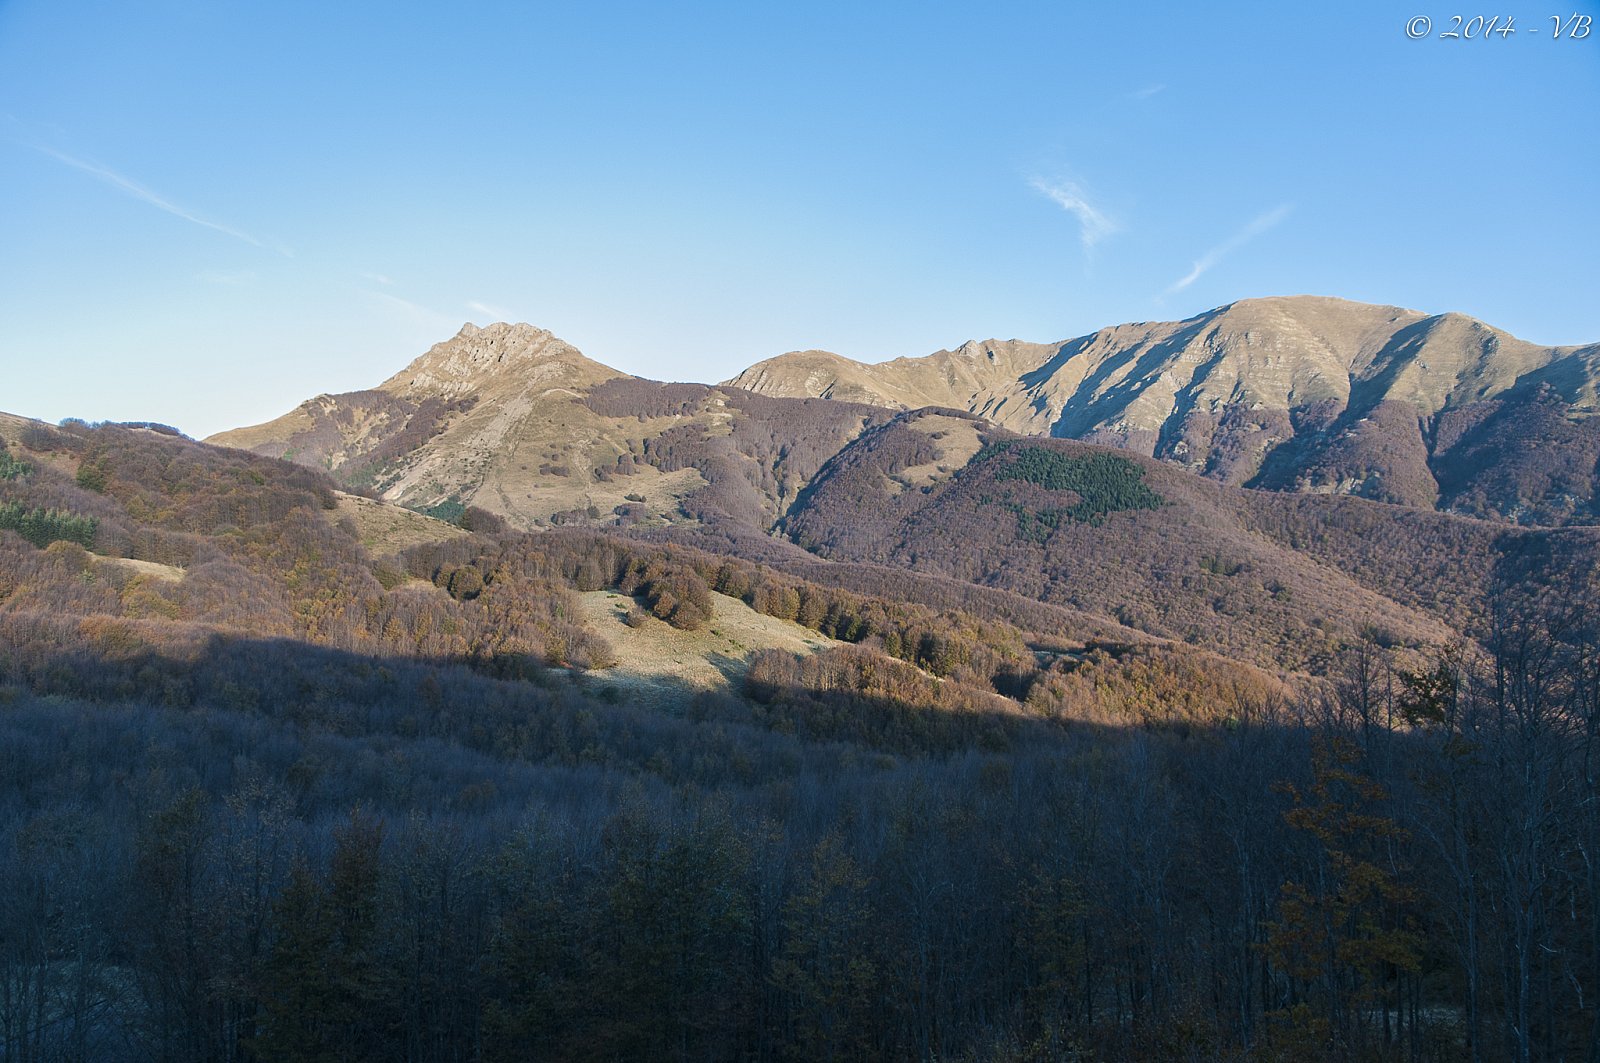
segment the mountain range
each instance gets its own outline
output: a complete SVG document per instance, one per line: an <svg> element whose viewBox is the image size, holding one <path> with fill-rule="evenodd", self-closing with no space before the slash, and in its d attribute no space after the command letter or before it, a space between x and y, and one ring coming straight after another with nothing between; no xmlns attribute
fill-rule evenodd
<svg viewBox="0 0 1600 1063"><path fill-rule="evenodd" d="M1196 644L1256 664L1310 671L1338 647L1375 633L1388 645L1421 647L1447 641L1481 621L1494 590L1518 579L1544 585L1566 568L1527 561L1551 553L1582 569L1600 557L1595 505L1600 419L1594 416L1600 347L1538 348L1469 318L1309 297L1243 300L1181 322L1123 325L1063 343L976 342L921 358L866 365L817 351L780 355L718 385L649 382L596 363L550 333L524 325L467 326L373 390L313 398L279 419L210 440L326 470L345 487L454 521L470 506L525 529L566 525L612 527L795 567L827 560L874 565L1003 590L1114 626Z"/></svg>
<svg viewBox="0 0 1600 1063"><path fill-rule="evenodd" d="M274 421L197 442L162 424L0 419L0 986L0 1054L31 1058L806 1059L1125 1060L1580 1059L1600 1040L1593 959L1600 886L1582 858L1600 835L1593 771L1600 706L1600 522L1595 521L1595 348L1535 348L1471 320L1310 298L1240 302L1180 323L1122 326L1062 344L981 343L875 367L809 351L764 362L725 384L659 383L619 373L531 325L468 326L372 390L316 397ZM1519 1030L1545 1051L1513 1051Z"/></svg>
<svg viewBox="0 0 1600 1063"><path fill-rule="evenodd" d="M1535 346L1461 314L1426 315L1413 310L1305 296L1239 301L1178 322L1124 324L1061 343L987 340L922 357L866 365L823 352L798 352L759 362L728 382L770 396L820 396L897 408L940 406L968 410L1020 434L1064 437L1117 446L1170 461L1232 485L1342 494L1529 523L1587 522L1595 517L1593 482L1600 445L1600 420L1595 420L1600 345L1560 348Z"/></svg>
<svg viewBox="0 0 1600 1063"><path fill-rule="evenodd" d="M644 457L650 443L669 447L696 423L709 440L747 419L779 422L756 430L804 434L808 462L767 455L762 468L744 470L771 524L819 464L885 411L940 407L969 412L1018 434L1078 439L1152 456L1233 486L1359 497L1527 525L1583 524L1595 521L1600 345L1540 348L1461 314L1426 315L1413 310L1302 296L1239 301L1179 322L1122 324L1065 342L975 341L929 355L869 365L821 351L795 352L757 363L719 386L650 385L587 358L547 332L524 325L467 326L372 391L317 397L270 423L220 434L211 440L328 469L340 480L412 506L473 503L526 527L597 507L606 521L636 493L646 497L641 515L677 520L681 501L707 486L681 467L644 480L605 478L617 469L661 468ZM757 404L748 395L781 400L824 399L849 408L791 418L783 405Z"/></svg>

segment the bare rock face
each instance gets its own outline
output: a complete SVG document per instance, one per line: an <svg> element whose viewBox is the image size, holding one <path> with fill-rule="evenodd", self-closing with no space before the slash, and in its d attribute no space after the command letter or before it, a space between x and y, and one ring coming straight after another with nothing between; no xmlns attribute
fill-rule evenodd
<svg viewBox="0 0 1600 1063"><path fill-rule="evenodd" d="M508 391L526 392L542 387L584 388L624 374L586 358L575 348L546 331L526 324L497 323L481 328L467 322L454 338L438 344L378 388L401 397L434 396L453 399L472 394L479 398Z"/></svg>

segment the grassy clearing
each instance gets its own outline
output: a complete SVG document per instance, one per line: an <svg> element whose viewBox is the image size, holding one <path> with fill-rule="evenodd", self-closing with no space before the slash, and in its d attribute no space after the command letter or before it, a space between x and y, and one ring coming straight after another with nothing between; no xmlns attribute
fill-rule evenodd
<svg viewBox="0 0 1600 1063"><path fill-rule="evenodd" d="M465 535L464 531L447 523L401 507L353 495L340 494L338 500L339 518L350 518L355 523L361 544L374 555L391 554L415 545L443 541Z"/></svg>
<svg viewBox="0 0 1600 1063"><path fill-rule="evenodd" d="M713 593L713 619L698 631L681 631L653 618L636 628L628 626L623 619L635 603L632 598L608 590L580 593L584 624L613 645L619 664L592 674L603 685L612 685L631 700L668 707L684 704L698 692L729 689L743 679L751 653L764 649L778 649L797 654L811 654L835 642L795 623L757 613L741 600Z"/></svg>

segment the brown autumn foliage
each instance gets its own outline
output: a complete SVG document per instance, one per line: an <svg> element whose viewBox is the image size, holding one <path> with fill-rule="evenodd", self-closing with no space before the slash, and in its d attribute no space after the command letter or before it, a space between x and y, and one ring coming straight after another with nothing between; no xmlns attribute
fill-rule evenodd
<svg viewBox="0 0 1600 1063"><path fill-rule="evenodd" d="M782 525L797 542L829 560L896 566L987 586L1117 620L1128 626L1265 665L1312 670L1374 629L1390 645L1414 647L1480 631L1494 590L1516 577L1559 583L1556 570L1541 571L1520 560L1530 554L1556 554L1580 570L1600 560L1600 534L1590 529L1519 529L1354 498L1239 490L1212 484L1150 460L1124 456L1165 505L1108 512L1100 521L1071 519L1079 494L1002 477L1011 452L989 449L949 478L924 490L895 490L892 473L918 458L924 437L899 421L870 431L826 466ZM984 438L1074 460L1106 452L1068 441L1020 440L994 429Z"/></svg>
<svg viewBox="0 0 1600 1063"><path fill-rule="evenodd" d="M77 425L4 442L29 469L0 490L95 516L109 536L93 548L0 535L0 1051L37 1059L989 1059L1488 1060L1581 1058L1595 1035L1597 883L1578 856L1600 835L1593 788L1597 630L1578 531L1490 542L1510 586L1485 593L1482 639L1406 672L1371 638L1329 663L1337 684L1292 681L1197 649L1134 638L1074 611L903 569L822 562L777 545L758 561L730 555L744 540L708 533L709 550L580 528L523 536L497 529L375 558L331 509L319 473L147 432ZM644 606L689 623L710 594L725 593L845 642L815 655L756 654L740 687L663 711L589 676L607 651L574 622L573 591L630 589ZM1255 512L1262 539L1296 536L1374 581L1384 574L1382 506L1346 499L1339 520ZM1212 551L1205 579L1245 577L1252 559ZM75 482L84 456L105 473L102 492Z"/></svg>

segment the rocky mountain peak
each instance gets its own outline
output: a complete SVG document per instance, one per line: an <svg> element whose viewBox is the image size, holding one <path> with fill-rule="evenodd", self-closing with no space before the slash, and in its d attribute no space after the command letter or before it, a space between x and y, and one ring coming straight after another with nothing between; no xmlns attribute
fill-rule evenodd
<svg viewBox="0 0 1600 1063"><path fill-rule="evenodd" d="M556 387L589 386L606 379L627 375L584 357L577 349L546 330L528 324L498 322L482 327L467 322L454 337L435 345L380 387L384 390L403 395L425 394L451 398L487 391L521 390L531 386Z"/></svg>
<svg viewBox="0 0 1600 1063"><path fill-rule="evenodd" d="M1067 341L975 340L922 357L867 364L817 349L793 352L752 365L728 384L775 399L824 398L890 409L948 408L978 415L1018 434L1063 437L1125 448L1236 486L1356 494L1380 501L1539 524L1585 523L1600 515L1600 399L1600 344L1579 348L1539 347L1469 317L1307 295L1241 300L1179 321L1122 323ZM523 323L463 326L376 390L315 400L268 424L226 433L217 441L334 468L368 469L390 497L432 505L451 493L492 501L508 514L535 505L537 514L618 506L639 486L595 487L624 454L637 466L637 426L657 417L707 416L708 438L722 438L732 400L694 409L693 390L668 392L588 359L549 331ZM589 406L594 390L608 381L623 383Z"/></svg>

